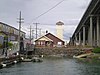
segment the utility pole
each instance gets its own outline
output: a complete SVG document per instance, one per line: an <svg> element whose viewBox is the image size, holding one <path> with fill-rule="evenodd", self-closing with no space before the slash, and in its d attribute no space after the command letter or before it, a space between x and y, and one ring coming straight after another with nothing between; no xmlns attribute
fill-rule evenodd
<svg viewBox="0 0 100 75"><path fill-rule="evenodd" d="M39 35L41 38L41 27L39 30Z"/></svg>
<svg viewBox="0 0 100 75"><path fill-rule="evenodd" d="M32 46L33 42L32 41L33 33L33 29L31 25L30 26L28 29L29 29L29 38L30 42L29 46L29 50L32 50Z"/></svg>
<svg viewBox="0 0 100 75"><path fill-rule="evenodd" d="M32 29L30 24L30 45L31 43L31 29Z"/></svg>
<svg viewBox="0 0 100 75"><path fill-rule="evenodd" d="M31 24L30 26L30 51L32 49L32 45L31 41L32 39L31 40L32 34L31 36L32 30Z"/></svg>
<svg viewBox="0 0 100 75"><path fill-rule="evenodd" d="M19 19L18 17L19 29L19 33L18 37L19 47L19 53L20 51L20 41L21 43L20 36L21 28L21 24L22 24L24 19L21 17L21 12L20 10Z"/></svg>
<svg viewBox="0 0 100 75"><path fill-rule="evenodd" d="M28 28L29 30L30 37L29 35L30 45L32 43L33 33L34 31L31 25L30 24L30 28Z"/></svg>
<svg viewBox="0 0 100 75"><path fill-rule="evenodd" d="M37 25L40 23L32 23L36 25L36 40L37 38Z"/></svg>
<svg viewBox="0 0 100 75"><path fill-rule="evenodd" d="M32 38L34 41L34 30L32 30Z"/></svg>

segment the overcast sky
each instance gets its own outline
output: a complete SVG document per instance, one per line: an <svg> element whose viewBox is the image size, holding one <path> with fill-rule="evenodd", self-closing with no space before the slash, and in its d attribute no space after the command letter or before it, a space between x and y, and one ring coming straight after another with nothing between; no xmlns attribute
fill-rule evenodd
<svg viewBox="0 0 100 75"><path fill-rule="evenodd" d="M29 26L32 25L32 28L35 28L35 25L32 23L41 23L39 24L38 24L38 28L41 28L42 32L43 31L47 30L55 35L56 35L56 22L60 21L64 22L65 26L64 24L64 38L65 40L69 40L69 37L71 37L77 26L82 17L88 6L91 0L4 0L0 0L0 21L4 23L8 24L14 27L18 28L17 18L19 17L19 13L20 11L22 12L22 16L24 19L24 23L22 25L22 30L26 32L28 37L29 31L28 33L29 29ZM48 12L47 11L52 8L53 9ZM54 9L53 7L56 5L57 5L56 7ZM44 12L45 14L41 16L39 15L43 14ZM61 2L59 5L56 4L60 3L58 2ZM48 13L45 13L46 11ZM60 1L64 1L62 2ZM38 17L39 16L41 17Z"/></svg>

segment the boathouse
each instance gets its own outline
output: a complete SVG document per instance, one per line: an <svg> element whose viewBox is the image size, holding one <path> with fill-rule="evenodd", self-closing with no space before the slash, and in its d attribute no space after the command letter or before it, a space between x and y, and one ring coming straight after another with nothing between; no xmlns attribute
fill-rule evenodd
<svg viewBox="0 0 100 75"><path fill-rule="evenodd" d="M47 33L47 34L41 37L36 40L35 41L35 46L38 47L63 47L64 45L64 41L60 39L54 35L50 33Z"/></svg>

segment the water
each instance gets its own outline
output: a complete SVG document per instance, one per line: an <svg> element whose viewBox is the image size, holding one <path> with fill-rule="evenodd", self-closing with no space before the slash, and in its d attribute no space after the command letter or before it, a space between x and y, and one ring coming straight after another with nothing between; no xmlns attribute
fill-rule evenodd
<svg viewBox="0 0 100 75"><path fill-rule="evenodd" d="M92 62L88 62L87 64L87 61L82 61L74 59L64 58L50 58L48 59L43 59L45 60L41 63L25 62L11 66L11 67L1 69L0 71L0 75L100 75L100 64L95 62L94 63Z"/></svg>

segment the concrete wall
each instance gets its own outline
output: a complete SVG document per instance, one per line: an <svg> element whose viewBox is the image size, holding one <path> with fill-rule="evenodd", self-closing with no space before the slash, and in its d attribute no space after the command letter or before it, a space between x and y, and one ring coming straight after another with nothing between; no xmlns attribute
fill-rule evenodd
<svg viewBox="0 0 100 75"><path fill-rule="evenodd" d="M70 56L77 55L91 51L93 49L75 49L61 48L35 48L35 54L44 55L59 55L57 54L61 55Z"/></svg>

